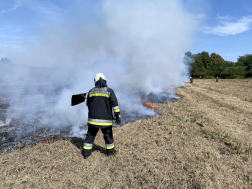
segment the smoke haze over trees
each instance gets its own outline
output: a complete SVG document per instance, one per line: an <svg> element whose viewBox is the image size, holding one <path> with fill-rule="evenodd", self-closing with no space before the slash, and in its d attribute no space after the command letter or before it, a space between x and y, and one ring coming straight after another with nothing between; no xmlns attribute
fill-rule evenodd
<svg viewBox="0 0 252 189"><path fill-rule="evenodd" d="M225 79L232 78L247 78L252 76L252 54L247 54L238 57L237 62L225 61L219 54L215 53L213 53L209 54L208 52L204 51L200 53L196 54L193 54L189 51L185 53L185 57L190 57L194 62L192 63L190 72L191 76L195 78L199 78L200 76L203 78L213 78L219 76L217 77Z"/></svg>

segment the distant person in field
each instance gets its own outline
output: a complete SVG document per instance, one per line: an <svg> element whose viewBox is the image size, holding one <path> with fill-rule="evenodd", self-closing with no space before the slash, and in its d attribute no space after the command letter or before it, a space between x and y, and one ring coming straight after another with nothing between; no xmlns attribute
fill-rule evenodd
<svg viewBox="0 0 252 189"><path fill-rule="evenodd" d="M94 79L95 87L91 89L88 93L87 98L87 104L89 112L88 113L88 130L87 135L84 142L83 151L83 155L85 159L91 155L93 144L97 133L100 128L103 134L106 146L106 155L112 155L116 153L114 145L114 141L112 128L113 122L113 112L116 117L116 123L121 124L120 111L117 98L113 90L107 86L107 80L102 73L96 74Z"/></svg>
<svg viewBox="0 0 252 189"><path fill-rule="evenodd" d="M190 78L190 82L192 85L193 81L193 78L191 76Z"/></svg>
<svg viewBox="0 0 252 189"><path fill-rule="evenodd" d="M201 80L201 75L200 78Z"/></svg>
<svg viewBox="0 0 252 189"><path fill-rule="evenodd" d="M216 82L218 82L218 75L216 78Z"/></svg>

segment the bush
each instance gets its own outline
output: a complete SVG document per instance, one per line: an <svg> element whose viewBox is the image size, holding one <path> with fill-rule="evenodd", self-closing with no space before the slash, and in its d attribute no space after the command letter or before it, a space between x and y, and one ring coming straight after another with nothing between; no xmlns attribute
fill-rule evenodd
<svg viewBox="0 0 252 189"><path fill-rule="evenodd" d="M233 79L238 78L238 75L234 75L230 76L230 79Z"/></svg>
<svg viewBox="0 0 252 189"><path fill-rule="evenodd" d="M213 76L206 76L205 79L215 79L215 77Z"/></svg>
<svg viewBox="0 0 252 189"><path fill-rule="evenodd" d="M241 79L245 79L247 77L243 76L238 76L237 78Z"/></svg>
<svg viewBox="0 0 252 189"><path fill-rule="evenodd" d="M244 79L245 77L246 76L233 75L228 78L232 79L239 78L240 79Z"/></svg>

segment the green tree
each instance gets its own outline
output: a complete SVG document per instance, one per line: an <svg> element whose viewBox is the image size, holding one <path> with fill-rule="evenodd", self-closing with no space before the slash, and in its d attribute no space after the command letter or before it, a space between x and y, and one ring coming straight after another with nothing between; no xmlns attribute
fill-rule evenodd
<svg viewBox="0 0 252 189"><path fill-rule="evenodd" d="M209 76L213 76L223 78L232 78L240 76L252 77L252 54L246 54L243 56L239 56L236 63L234 62L229 61L225 61L219 54L215 53L211 53L209 57L209 53L205 51L202 52L197 54L193 54L189 51L185 53L185 57L189 57L194 60L194 61L191 68L191 74L193 77L197 77L202 76L202 77Z"/></svg>
<svg viewBox="0 0 252 189"><path fill-rule="evenodd" d="M0 63L1 64L5 64L12 63L10 59L6 58L1 58Z"/></svg>
<svg viewBox="0 0 252 189"><path fill-rule="evenodd" d="M211 62L210 57L208 52L204 51L201 53L201 55L202 61L204 65L205 69L207 69L207 71L210 67Z"/></svg>
<svg viewBox="0 0 252 189"><path fill-rule="evenodd" d="M247 73L246 72L246 77L252 77L252 64L249 64L246 69Z"/></svg>
<svg viewBox="0 0 252 189"><path fill-rule="evenodd" d="M234 67L226 67L222 73L222 77L225 78L230 78L232 76L244 76L246 74L245 67L243 66L236 66Z"/></svg>
<svg viewBox="0 0 252 189"><path fill-rule="evenodd" d="M202 60L202 56L200 53L195 56L194 57L195 62L194 63L192 66L192 75L193 77L197 77L201 76L203 77L207 76L207 71Z"/></svg>
<svg viewBox="0 0 252 189"><path fill-rule="evenodd" d="M243 56L239 56L237 63L237 66L245 66L246 74L245 73L246 77L251 77L252 75L252 54L246 54Z"/></svg>
<svg viewBox="0 0 252 189"><path fill-rule="evenodd" d="M240 66L249 66L247 65L252 64L252 54L246 54L243 56L239 56L238 60L237 61L237 65Z"/></svg>
<svg viewBox="0 0 252 189"><path fill-rule="evenodd" d="M221 77L221 74L224 70L227 65L225 62L225 61L219 54L213 53L210 55L211 65L210 63L209 75L212 75L216 77L219 76L217 77Z"/></svg>
<svg viewBox="0 0 252 189"><path fill-rule="evenodd" d="M184 54L189 57L193 54L189 51Z"/></svg>
<svg viewBox="0 0 252 189"><path fill-rule="evenodd" d="M235 67L236 65L236 63L231 61L225 61L226 66L229 67Z"/></svg>

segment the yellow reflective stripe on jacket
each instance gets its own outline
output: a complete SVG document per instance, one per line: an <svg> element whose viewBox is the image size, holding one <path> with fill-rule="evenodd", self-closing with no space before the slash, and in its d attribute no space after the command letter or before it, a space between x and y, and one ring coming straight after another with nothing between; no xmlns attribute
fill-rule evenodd
<svg viewBox="0 0 252 189"><path fill-rule="evenodd" d="M110 126L114 124L113 123L109 123L99 122L88 121L89 124L96 125L106 126Z"/></svg>
<svg viewBox="0 0 252 189"><path fill-rule="evenodd" d="M114 112L120 112L120 109L114 109Z"/></svg>
<svg viewBox="0 0 252 189"><path fill-rule="evenodd" d="M106 149L110 149L114 148L114 145L110 146L106 146Z"/></svg>
<svg viewBox="0 0 252 189"><path fill-rule="evenodd" d="M121 116L122 115L118 115L119 119Z"/></svg>
<svg viewBox="0 0 252 189"><path fill-rule="evenodd" d="M92 93L94 94L89 94L89 97L98 96L100 96L109 98L110 96L108 94L100 93Z"/></svg>
<svg viewBox="0 0 252 189"><path fill-rule="evenodd" d="M119 106L114 106L113 109L114 112L120 112Z"/></svg>
<svg viewBox="0 0 252 189"><path fill-rule="evenodd" d="M83 146L84 149L92 149L92 146Z"/></svg>

